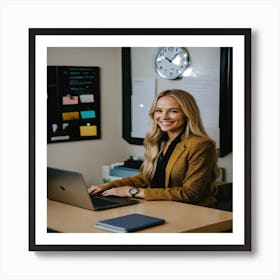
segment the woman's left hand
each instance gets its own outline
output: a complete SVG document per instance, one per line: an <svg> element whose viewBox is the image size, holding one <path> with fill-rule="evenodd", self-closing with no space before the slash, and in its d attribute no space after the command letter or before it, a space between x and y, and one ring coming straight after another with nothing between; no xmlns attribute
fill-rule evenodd
<svg viewBox="0 0 280 280"><path fill-rule="evenodd" d="M120 187L114 187L104 191L104 192L101 193L102 196L112 196L127 197L131 197L130 192L129 194L129 189L133 187L131 186L124 186Z"/></svg>

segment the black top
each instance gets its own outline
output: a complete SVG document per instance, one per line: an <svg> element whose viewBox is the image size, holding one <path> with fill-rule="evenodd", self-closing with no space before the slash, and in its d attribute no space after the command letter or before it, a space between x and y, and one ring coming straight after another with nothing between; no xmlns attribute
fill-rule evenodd
<svg viewBox="0 0 280 280"><path fill-rule="evenodd" d="M151 188L165 188L165 170L170 157L176 146L181 140L181 137L182 133L181 133L172 141L167 150L165 154L163 156L163 151L161 154L158 159L157 165L156 169L155 174L150 185Z"/></svg>

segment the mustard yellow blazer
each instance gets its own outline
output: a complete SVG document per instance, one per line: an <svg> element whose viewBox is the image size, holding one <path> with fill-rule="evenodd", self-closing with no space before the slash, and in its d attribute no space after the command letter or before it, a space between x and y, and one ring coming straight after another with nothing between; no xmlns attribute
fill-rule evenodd
<svg viewBox="0 0 280 280"><path fill-rule="evenodd" d="M216 178L218 174L217 159L218 158L216 149L214 143L208 139L191 135L187 140L183 134L180 142L176 146L170 157L165 171L166 173L165 188L150 188L147 181L141 173L137 176L129 177L110 182L106 185L106 189L110 187L129 186L134 186L142 188L146 188L144 192L144 200L171 200L185 202L204 206L215 207L216 200L214 195Z"/></svg>

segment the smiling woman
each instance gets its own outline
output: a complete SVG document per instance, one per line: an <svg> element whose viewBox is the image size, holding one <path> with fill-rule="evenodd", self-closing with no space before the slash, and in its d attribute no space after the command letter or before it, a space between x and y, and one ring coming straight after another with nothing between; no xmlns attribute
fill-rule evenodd
<svg viewBox="0 0 280 280"><path fill-rule="evenodd" d="M218 175L217 158L217 153L214 141L209 138L203 126L197 104L192 95L185 91L181 90L167 90L160 93L155 99L151 107L149 115L151 119L151 124L144 141L145 153L145 157L139 175L114 181L104 184L90 187L88 191L93 195L99 193L105 196L111 195L143 198L147 200L171 200L184 202L211 207L215 207L216 202L215 197L215 183Z"/></svg>

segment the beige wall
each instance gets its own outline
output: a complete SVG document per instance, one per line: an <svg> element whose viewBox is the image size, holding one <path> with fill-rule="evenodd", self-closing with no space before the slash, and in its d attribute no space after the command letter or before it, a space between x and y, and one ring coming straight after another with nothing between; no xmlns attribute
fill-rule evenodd
<svg viewBox="0 0 280 280"><path fill-rule="evenodd" d="M86 182L89 185L102 182L101 171L102 165L125 160L131 155L136 156L143 156L144 151L142 146L132 145L128 144L122 137L122 103L121 48L95 48L48 48L48 65L73 66L96 66L100 67L101 118L101 139L95 140L54 143L48 144L47 151L47 157L48 166L80 171L83 172ZM232 154L218 161L221 167L226 167L227 181L232 181Z"/></svg>

